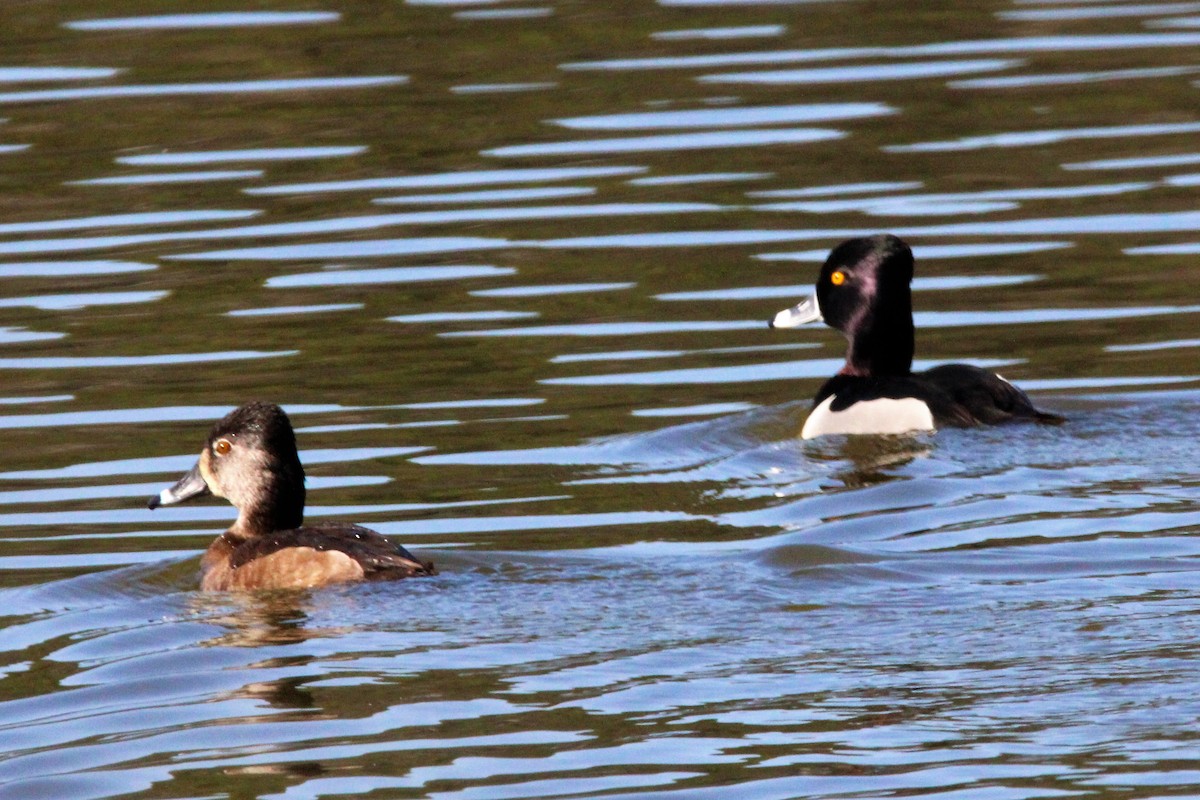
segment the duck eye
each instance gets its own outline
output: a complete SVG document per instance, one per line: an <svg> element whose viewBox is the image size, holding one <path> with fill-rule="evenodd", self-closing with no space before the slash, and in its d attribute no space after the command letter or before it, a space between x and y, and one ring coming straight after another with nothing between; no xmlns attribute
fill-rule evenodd
<svg viewBox="0 0 1200 800"><path fill-rule="evenodd" d="M213 444L213 451L218 455L226 455L232 448L232 444L228 439L222 438Z"/></svg>
<svg viewBox="0 0 1200 800"><path fill-rule="evenodd" d="M840 286L845 283L847 276L842 270L836 270L830 276L830 282L835 286Z"/></svg>

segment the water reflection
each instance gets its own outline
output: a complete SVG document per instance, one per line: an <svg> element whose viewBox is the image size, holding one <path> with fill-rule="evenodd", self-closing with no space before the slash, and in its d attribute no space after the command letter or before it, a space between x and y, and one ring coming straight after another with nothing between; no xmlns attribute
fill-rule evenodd
<svg viewBox="0 0 1200 800"><path fill-rule="evenodd" d="M168 295L168 291L146 291L142 292L99 292L21 297L0 298L0 308L28 307L48 311L70 311L81 310L96 306L124 305L154 302L162 299Z"/></svg>
<svg viewBox="0 0 1200 800"><path fill-rule="evenodd" d="M782 35L787 27L783 25L749 25L744 26L717 28L698 28L656 32L651 34L651 38L661 41L714 40L773 37Z"/></svg>
<svg viewBox="0 0 1200 800"><path fill-rule="evenodd" d="M523 183L553 182L629 175L645 172L645 167L616 167L522 168L466 171L436 174L386 177L340 181L292 184L250 188L243 190L246 194L257 195L303 194L329 192L405 189L419 189Z"/></svg>
<svg viewBox="0 0 1200 800"><path fill-rule="evenodd" d="M1020 147L1052 144L1076 140L1115 138L1138 138L1150 136L1175 135L1200 132L1200 123L1177 123L1173 124L1128 125L1016 132L964 137L956 140L926 142L907 145L891 145L884 148L886 152L901 153L934 152L955 152L997 147Z"/></svg>
<svg viewBox="0 0 1200 800"><path fill-rule="evenodd" d="M331 286L355 286L451 280L512 275L517 270L487 265L448 265L450 266L401 267L370 269L330 269L320 272L271 277L266 282L266 286L272 288L305 288Z"/></svg>
<svg viewBox="0 0 1200 800"><path fill-rule="evenodd" d="M1081 6L1065 8L1024 9L998 12L998 18L1016 21L1051 21L1101 19L1128 17L1163 16L1173 14L1200 11L1200 3L1173 3L1135 4L1115 4L1111 6Z"/></svg>
<svg viewBox="0 0 1200 800"><path fill-rule="evenodd" d="M146 185L241 180L260 179L264 174L262 170L211 170L207 171L178 172L154 174L124 175L73 181L68 182L69 185L94 185L99 186L118 185Z"/></svg>
<svg viewBox="0 0 1200 800"><path fill-rule="evenodd" d="M964 89L997 89L1063 85L1071 85L1110 81L1184 76L1200 72L1200 67L1162 67L1156 68L1078 72L971 79L952 81L948 84L951 88Z"/></svg>
<svg viewBox="0 0 1200 800"><path fill-rule="evenodd" d="M898 109L881 103L843 103L839 104L811 104L724 108L675 111L641 112L555 119L555 124L571 129L586 130L611 130L615 131L710 127L714 128L750 126L804 122L820 122L875 117L896 114Z"/></svg>
<svg viewBox="0 0 1200 800"><path fill-rule="evenodd" d="M407 76L386 75L382 76L256 80L162 84L126 85L12 92L0 92L0 103L39 103L80 100L151 97L168 97L305 91L372 88L407 83Z"/></svg>
<svg viewBox="0 0 1200 800"><path fill-rule="evenodd" d="M485 149L482 154L496 157L566 156L634 153L656 151L675 151L820 142L844 137L846 133L835 130L808 128L784 129L743 130L644 136L514 145Z"/></svg>
<svg viewBox="0 0 1200 800"><path fill-rule="evenodd" d="M700 76L697 80L703 83L739 83L777 85L798 85L830 83L906 80L923 79L982 72L1000 71L1024 65L1023 61L1011 59L975 59L971 60L958 60L896 63L892 64L810 68L768 71L713 74Z"/></svg>
<svg viewBox="0 0 1200 800"><path fill-rule="evenodd" d="M627 58L565 63L559 68L572 71L603 70L702 69L720 67L798 63L833 60L997 54L1048 53L1156 48L1193 47L1200 44L1200 34L1121 33L1114 34L1039 36L940 42L918 45L883 47L845 47L783 50L670 57Z"/></svg>
<svg viewBox="0 0 1200 800"><path fill-rule="evenodd" d="M150 271L157 269L157 265L139 262L107 260L88 261L9 262L0 264L0 277L9 278L19 278L66 277L121 274Z"/></svg>
<svg viewBox="0 0 1200 800"><path fill-rule="evenodd" d="M417 194L373 199L373 203L387 205L402 205L509 202L586 196L595 194L596 190L592 187L542 187L468 192L453 192L430 194Z"/></svg>
<svg viewBox="0 0 1200 800"><path fill-rule="evenodd" d="M83 31L123 31L213 28L235 28L336 22L342 16L336 12L243 12L193 13L117 18L103 18L71 21L63 24L65 28Z"/></svg>
<svg viewBox="0 0 1200 800"><path fill-rule="evenodd" d="M133 166L186 166L253 161L282 161L337 158L359 155L367 151L367 146L333 146L329 147L281 147L223 150L163 152L119 157L115 159L117 163Z"/></svg>

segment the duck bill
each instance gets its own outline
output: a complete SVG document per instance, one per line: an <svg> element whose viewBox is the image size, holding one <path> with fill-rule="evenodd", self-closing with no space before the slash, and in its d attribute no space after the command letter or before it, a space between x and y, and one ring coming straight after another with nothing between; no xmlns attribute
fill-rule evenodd
<svg viewBox="0 0 1200 800"><path fill-rule="evenodd" d="M769 323L769 327L776 329L794 328L803 325L823 320L815 296L810 296L794 306L779 312Z"/></svg>
<svg viewBox="0 0 1200 800"><path fill-rule="evenodd" d="M210 494L210 490L201 473L199 462L173 485L164 489L157 495L150 498L148 502L148 508L152 510L160 506L166 506L181 503L196 497L204 496Z"/></svg>

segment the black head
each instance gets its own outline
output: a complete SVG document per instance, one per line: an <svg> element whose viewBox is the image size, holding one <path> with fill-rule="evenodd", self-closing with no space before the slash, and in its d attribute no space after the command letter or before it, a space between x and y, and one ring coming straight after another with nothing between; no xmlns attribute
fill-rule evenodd
<svg viewBox="0 0 1200 800"><path fill-rule="evenodd" d="M913 276L914 262L911 249L900 239L888 233L848 240L834 248L823 266L816 287L817 303L825 322L846 334L850 344L844 373L866 375L902 375L910 373L914 342L910 283Z"/></svg>
<svg viewBox="0 0 1200 800"><path fill-rule="evenodd" d="M249 535L299 527L302 521L305 498L304 472L298 455L294 433L288 416L276 404L253 402L238 408L216 423L209 434L195 468L176 484L151 501L151 507L176 503L210 492L219 497L227 498L240 512L236 527Z"/></svg>

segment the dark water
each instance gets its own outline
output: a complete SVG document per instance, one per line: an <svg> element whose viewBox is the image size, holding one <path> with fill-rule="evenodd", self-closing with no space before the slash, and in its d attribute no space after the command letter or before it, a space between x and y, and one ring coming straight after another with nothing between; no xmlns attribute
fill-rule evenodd
<svg viewBox="0 0 1200 800"><path fill-rule="evenodd" d="M692 0L585 3L342 2L193 7L131 2L13 2L0 6L0 371L0 614L0 796L13 798L652 797L667 800L918 797L977 800L1054 797L1151 798L1200 794L1200 547L1199 368L1200 4L1109 2L751 2ZM1000 368L1068 425L802 442L796 437L813 391L838 366L844 344L828 329L768 332L764 321L810 287L825 251L847 236L881 229L908 237L917 251L918 361L967 360ZM292 413L309 473L310 517L354 520L385 532L441 566L439 578L278 596L198 594L195 556L234 516L217 502L147 512L143 501L190 465L212 420L252 397L278 401Z"/></svg>

